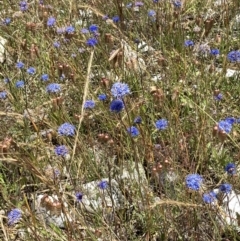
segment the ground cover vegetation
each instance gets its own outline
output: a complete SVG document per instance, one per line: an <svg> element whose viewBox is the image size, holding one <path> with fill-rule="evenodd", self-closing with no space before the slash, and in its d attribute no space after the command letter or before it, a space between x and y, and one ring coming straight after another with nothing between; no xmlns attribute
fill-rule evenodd
<svg viewBox="0 0 240 241"><path fill-rule="evenodd" d="M102 0L18 1L2 0L0 6L0 205L0 239L6 241L14 240L59 241L88 240L147 240L169 240L239 240L240 204L239 198L240 116L240 86L239 82L240 44L240 0L152 0L133 1L117 0L108 1Z"/></svg>

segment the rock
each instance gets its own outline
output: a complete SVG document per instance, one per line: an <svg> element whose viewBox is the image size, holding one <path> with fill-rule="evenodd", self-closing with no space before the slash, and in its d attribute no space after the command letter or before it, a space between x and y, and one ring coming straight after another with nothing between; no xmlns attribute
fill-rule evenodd
<svg viewBox="0 0 240 241"><path fill-rule="evenodd" d="M145 71L146 70L146 66L145 61L141 58L137 52L133 50L129 44L124 40L121 40L121 44L124 54L124 61L126 65L127 69L136 71L137 72Z"/></svg>
<svg viewBox="0 0 240 241"><path fill-rule="evenodd" d="M138 48L139 52L144 53L149 52L153 52L156 50L152 47L147 45L147 43L143 41L142 41L138 44Z"/></svg>
<svg viewBox="0 0 240 241"><path fill-rule="evenodd" d="M68 212L68 206L66 202L61 203L56 195L49 196L46 194L42 194L37 196L36 200L35 200L33 208L35 208L36 215L40 220L49 225L49 224L53 224L59 227L60 228L64 228L66 222L72 222L72 219ZM62 205L63 205L66 212L66 214L62 212Z"/></svg>
<svg viewBox="0 0 240 241"><path fill-rule="evenodd" d="M108 178L104 178L104 179L87 183L82 186L82 190L83 196L81 204L83 205L81 206L87 210L87 211L92 212L101 210L105 208L111 208L118 209L122 207L125 201L118 184L116 180L112 179L110 182ZM107 183L107 187L105 189L101 189L99 186L100 182L105 182Z"/></svg>
<svg viewBox="0 0 240 241"><path fill-rule="evenodd" d="M6 55L6 50L5 45L7 42L7 40L0 36L0 63L3 63L5 61Z"/></svg>
<svg viewBox="0 0 240 241"><path fill-rule="evenodd" d="M240 215L240 195L236 194L236 193L233 189L230 193L226 194L222 194L219 190L220 189L214 189L214 191L217 195L218 199L220 199L220 201L219 203L221 204L220 208L220 212L218 212L219 217L218 219L223 226L228 225L232 225L239 229L238 219Z"/></svg>
<svg viewBox="0 0 240 241"><path fill-rule="evenodd" d="M236 15L234 19L231 21L231 25L234 31L235 30L239 30L240 28L240 14L238 15Z"/></svg>

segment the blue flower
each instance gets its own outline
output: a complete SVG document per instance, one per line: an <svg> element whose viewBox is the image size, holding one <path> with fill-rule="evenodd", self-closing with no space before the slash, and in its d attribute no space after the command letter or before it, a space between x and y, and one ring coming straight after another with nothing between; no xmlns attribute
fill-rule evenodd
<svg viewBox="0 0 240 241"><path fill-rule="evenodd" d="M61 89L61 88L59 84L55 83L53 83L49 84L46 88L46 91L50 93L56 93L62 90Z"/></svg>
<svg viewBox="0 0 240 241"><path fill-rule="evenodd" d="M219 121L218 126L218 128L219 130L224 132L228 134L229 133L230 133L232 128L232 124L231 124L227 121L225 120L221 120L223 121Z"/></svg>
<svg viewBox="0 0 240 241"><path fill-rule="evenodd" d="M100 94L99 93L98 98L100 101L105 101L107 97L106 94Z"/></svg>
<svg viewBox="0 0 240 241"><path fill-rule="evenodd" d="M134 119L134 123L137 124L141 124L142 122L142 118L139 116L138 116Z"/></svg>
<svg viewBox="0 0 240 241"><path fill-rule="evenodd" d="M223 99L223 94L219 93L218 94L214 96L214 99L217 101L219 101Z"/></svg>
<svg viewBox="0 0 240 241"><path fill-rule="evenodd" d="M118 113L122 111L124 107L124 104L122 100L118 99L114 100L110 103L110 111L113 112Z"/></svg>
<svg viewBox="0 0 240 241"><path fill-rule="evenodd" d="M240 62L240 51L232 51L228 53L227 57L229 61L233 63Z"/></svg>
<svg viewBox="0 0 240 241"><path fill-rule="evenodd" d="M119 82L115 83L112 85L111 92L112 95L117 98L121 98L128 94L130 94L130 90L128 84L124 83Z"/></svg>
<svg viewBox="0 0 240 241"><path fill-rule="evenodd" d="M84 104L84 109L93 109L95 106L95 102L92 100L86 100Z"/></svg>
<svg viewBox="0 0 240 241"><path fill-rule="evenodd" d="M6 99L7 95L7 92L5 91L1 91L0 94L0 99Z"/></svg>
<svg viewBox="0 0 240 241"><path fill-rule="evenodd" d="M23 80L20 80L16 82L15 86L18 88L23 88L25 83L24 82Z"/></svg>
<svg viewBox="0 0 240 241"><path fill-rule="evenodd" d="M236 165L233 163L229 163L225 166L225 170L228 174L232 175L236 174Z"/></svg>
<svg viewBox="0 0 240 241"><path fill-rule="evenodd" d="M114 23L118 23L120 20L119 16L114 16L112 19L112 20Z"/></svg>
<svg viewBox="0 0 240 241"><path fill-rule="evenodd" d="M20 9L22 12L27 11L28 7L28 5L26 1L22 1L19 3Z"/></svg>
<svg viewBox="0 0 240 241"><path fill-rule="evenodd" d="M57 41L53 43L53 45L55 48L59 48L60 46L60 42Z"/></svg>
<svg viewBox="0 0 240 241"><path fill-rule="evenodd" d="M221 184L221 187L220 185L219 189L222 193L226 193L226 194L230 193L232 189L232 185L230 184Z"/></svg>
<svg viewBox="0 0 240 241"><path fill-rule="evenodd" d="M217 200L216 196L216 193L214 193L213 191L208 193L203 194L203 201L208 204L215 204L213 203Z"/></svg>
<svg viewBox="0 0 240 241"><path fill-rule="evenodd" d="M140 2L135 2L135 6L138 7L140 7L144 5L144 3L139 1Z"/></svg>
<svg viewBox="0 0 240 241"><path fill-rule="evenodd" d="M232 125L236 122L236 119L233 117L228 117L224 119L226 120L225 121Z"/></svg>
<svg viewBox="0 0 240 241"><path fill-rule="evenodd" d="M94 24L93 24L89 27L89 31L92 32L97 32L98 30L98 26Z"/></svg>
<svg viewBox="0 0 240 241"><path fill-rule="evenodd" d="M65 28L65 32L68 34L73 34L75 30L76 29L72 26L68 26Z"/></svg>
<svg viewBox="0 0 240 241"><path fill-rule="evenodd" d="M4 77L4 83L6 84L10 83L10 79L6 77L5 79Z"/></svg>
<svg viewBox="0 0 240 241"><path fill-rule="evenodd" d="M89 32L89 30L85 28L84 27L81 31L81 33L86 34L90 33Z"/></svg>
<svg viewBox="0 0 240 241"><path fill-rule="evenodd" d="M137 137L139 134L139 130L134 126L130 126L132 127L127 128L127 132L132 136L130 137Z"/></svg>
<svg viewBox="0 0 240 241"><path fill-rule="evenodd" d="M203 179L202 176L201 176L198 174L190 174L186 176L185 183L186 181L186 186L190 189L197 191L200 189Z"/></svg>
<svg viewBox="0 0 240 241"><path fill-rule="evenodd" d="M220 53L219 49L211 49L210 51L210 55L211 54L215 56L220 54Z"/></svg>
<svg viewBox="0 0 240 241"><path fill-rule="evenodd" d="M16 63L16 67L19 69L25 68L24 67L24 63L20 61Z"/></svg>
<svg viewBox="0 0 240 241"><path fill-rule="evenodd" d="M156 16L156 12L153 10L149 10L148 12L148 16L151 17L155 17Z"/></svg>
<svg viewBox="0 0 240 241"><path fill-rule="evenodd" d="M36 73L36 69L34 67L30 67L27 69L27 73L31 75L34 75Z"/></svg>
<svg viewBox="0 0 240 241"><path fill-rule="evenodd" d="M14 208L16 209L11 210L8 215L7 218L8 216L8 225L12 225L16 223L21 219L22 215L22 213L20 209Z"/></svg>
<svg viewBox="0 0 240 241"><path fill-rule="evenodd" d="M185 40L184 44L187 48L188 47L194 46L194 42L191 40Z"/></svg>
<svg viewBox="0 0 240 241"><path fill-rule="evenodd" d="M9 25L11 23L11 19L9 18L7 18L3 20L3 24L5 25Z"/></svg>
<svg viewBox="0 0 240 241"><path fill-rule="evenodd" d="M173 1L173 4L175 8L181 8L182 4L181 1Z"/></svg>
<svg viewBox="0 0 240 241"><path fill-rule="evenodd" d="M74 136L75 132L75 126L74 126L69 123L65 123L63 124L60 126L59 126L58 130L58 134L61 136Z"/></svg>
<svg viewBox="0 0 240 241"><path fill-rule="evenodd" d="M49 80L49 78L48 74L42 74L41 78L42 82L43 80L44 82Z"/></svg>
<svg viewBox="0 0 240 241"><path fill-rule="evenodd" d="M79 202L81 202L83 197L83 194L80 192L78 192L74 195L76 196L76 200Z"/></svg>
<svg viewBox="0 0 240 241"><path fill-rule="evenodd" d="M61 145L56 147L55 148L55 154L59 156L66 156L64 155L68 154L68 149L65 145Z"/></svg>
<svg viewBox="0 0 240 241"><path fill-rule="evenodd" d="M90 38L86 41L86 45L88 45L90 47L94 47L98 42L96 38Z"/></svg>
<svg viewBox="0 0 240 241"><path fill-rule="evenodd" d="M56 22L56 19L55 18L51 16L51 17L48 18L47 22L47 26L50 27L54 26Z"/></svg>
<svg viewBox="0 0 240 241"><path fill-rule="evenodd" d="M107 188L108 186L108 182L104 180L102 180L102 181L98 183L98 187L103 190Z"/></svg>
<svg viewBox="0 0 240 241"><path fill-rule="evenodd" d="M163 130L167 129L168 125L168 121L165 119L160 119L156 121L155 125L158 130Z"/></svg>

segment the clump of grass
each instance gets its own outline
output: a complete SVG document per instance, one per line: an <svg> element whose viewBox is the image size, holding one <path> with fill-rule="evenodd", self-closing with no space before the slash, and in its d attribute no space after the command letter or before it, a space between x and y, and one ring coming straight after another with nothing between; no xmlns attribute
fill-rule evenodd
<svg viewBox="0 0 240 241"><path fill-rule="evenodd" d="M239 93L238 76L240 57L237 12L239 1L180 1L158 0L130 3L122 0L106 1L99 0L86 3L62 0L55 3L48 1L19 2L12 4L3 0L0 16L1 23L0 36L5 39L0 47L0 60L2 57L0 88L0 116L1 120L0 141L0 207L2 211L0 218L1 229L0 236L2 240L193 240L238 240L236 219L233 226L221 221L225 217L222 208L224 197L239 188L238 174L239 144ZM97 198L103 198L99 209L88 210L84 202L85 198L91 198L85 184L99 182ZM61 225L48 223L36 210L39 204L46 211L48 216L61 216ZM118 207L115 198L115 189L120 190L124 202ZM212 191L220 187L221 193L215 196ZM106 205L108 196L111 206Z"/></svg>

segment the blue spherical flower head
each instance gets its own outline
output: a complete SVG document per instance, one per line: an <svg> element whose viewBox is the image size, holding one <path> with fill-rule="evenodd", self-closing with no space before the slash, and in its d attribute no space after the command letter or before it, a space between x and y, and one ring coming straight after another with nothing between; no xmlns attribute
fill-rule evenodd
<svg viewBox="0 0 240 241"><path fill-rule="evenodd" d="M49 80L49 78L48 74L42 74L41 78L42 82L43 80L44 82Z"/></svg>
<svg viewBox="0 0 240 241"><path fill-rule="evenodd" d="M111 89L111 93L114 97L119 98L121 98L125 96L126 95L130 94L130 90L128 84L119 82L117 82L113 84Z"/></svg>
<svg viewBox="0 0 240 241"><path fill-rule="evenodd" d="M187 187L192 190L197 191L200 189L203 179L202 176L201 176L198 174L191 174L187 175L185 180L186 184Z"/></svg>
<svg viewBox="0 0 240 241"><path fill-rule="evenodd" d="M225 121L232 125L236 122L236 119L233 117L229 117L225 118L224 122Z"/></svg>
<svg viewBox="0 0 240 241"><path fill-rule="evenodd" d="M16 82L15 86L18 88L23 88L25 83L24 82L23 80L20 80Z"/></svg>
<svg viewBox="0 0 240 241"><path fill-rule="evenodd" d="M228 134L230 133L232 128L232 124L231 124L227 121L223 120L218 123L218 128L219 130Z"/></svg>
<svg viewBox="0 0 240 241"><path fill-rule="evenodd" d="M135 6L138 7L140 7L144 5L144 3L139 1L137 2L135 2Z"/></svg>
<svg viewBox="0 0 240 241"><path fill-rule="evenodd" d="M142 118L139 116L138 116L134 119L134 123L137 124L141 124L142 122Z"/></svg>
<svg viewBox="0 0 240 241"><path fill-rule="evenodd" d="M210 52L210 54L216 56L220 54L220 53L219 49L211 49Z"/></svg>
<svg viewBox="0 0 240 241"><path fill-rule="evenodd" d="M52 83L50 84L46 87L46 91L49 93L59 93L57 92L61 91L61 86L59 84L55 83Z"/></svg>
<svg viewBox="0 0 240 241"><path fill-rule="evenodd" d="M6 99L7 97L7 92L5 91L1 91L0 94L0 99Z"/></svg>
<svg viewBox="0 0 240 241"><path fill-rule="evenodd" d="M112 20L114 23L118 23L120 21L120 17L118 16L114 16L112 19Z"/></svg>
<svg viewBox="0 0 240 241"><path fill-rule="evenodd" d="M53 43L53 46L56 48L60 48L60 42L57 41Z"/></svg>
<svg viewBox="0 0 240 241"><path fill-rule="evenodd" d="M223 193L227 194L231 192L232 188L232 185L230 184L222 184L219 188L219 190Z"/></svg>
<svg viewBox="0 0 240 241"><path fill-rule="evenodd" d="M48 18L47 23L48 28L49 27L53 27L55 24L56 23L56 19L55 18L51 16L51 17Z"/></svg>
<svg viewBox="0 0 240 241"><path fill-rule="evenodd" d="M203 194L203 201L207 204L214 204L217 199L216 197L216 193L214 193L213 191L208 193Z"/></svg>
<svg viewBox="0 0 240 241"><path fill-rule="evenodd" d="M16 208L16 209L11 210L8 215L7 218L8 216L8 225L12 225L17 223L21 218L22 217L22 213L21 210Z"/></svg>
<svg viewBox="0 0 240 241"><path fill-rule="evenodd" d="M96 38L90 38L86 41L86 45L90 47L95 47L93 46L97 45L98 42Z"/></svg>
<svg viewBox="0 0 240 241"><path fill-rule="evenodd" d="M127 131L131 136L132 137L137 137L139 135L139 131L138 128L134 127L136 126L132 126L128 128L127 127Z"/></svg>
<svg viewBox="0 0 240 241"><path fill-rule="evenodd" d="M98 187L103 190L107 188L108 186L108 182L104 180L102 180L102 181L98 183Z"/></svg>
<svg viewBox="0 0 240 241"><path fill-rule="evenodd" d="M97 32L98 30L98 26L94 24L93 24L89 27L89 31L92 32Z"/></svg>
<svg viewBox="0 0 240 241"><path fill-rule="evenodd" d="M225 171L230 175L235 175L236 173L236 165L233 163L228 163L225 167Z"/></svg>
<svg viewBox="0 0 240 241"><path fill-rule="evenodd" d="M194 46L194 42L191 40L185 40L184 44L186 47L190 47Z"/></svg>
<svg viewBox="0 0 240 241"><path fill-rule="evenodd" d="M68 26L65 28L65 32L68 34L73 34L75 30L76 29L72 26Z"/></svg>
<svg viewBox="0 0 240 241"><path fill-rule="evenodd" d="M165 119L160 119L156 121L155 125L158 130L163 130L167 129L168 125L168 121Z"/></svg>
<svg viewBox="0 0 240 241"><path fill-rule="evenodd" d="M95 106L95 102L92 100L86 100L84 104L84 109L93 109Z"/></svg>
<svg viewBox="0 0 240 241"><path fill-rule="evenodd" d="M121 112L124 108L124 104L122 100L118 99L114 100L110 103L110 111L113 112L117 113Z"/></svg>
<svg viewBox="0 0 240 241"><path fill-rule="evenodd" d="M98 98L100 101L105 101L107 98L106 94L100 94L99 93Z"/></svg>
<svg viewBox="0 0 240 241"><path fill-rule="evenodd" d="M76 200L79 202L81 202L83 197L83 194L80 192L78 192L74 195L76 196Z"/></svg>
<svg viewBox="0 0 240 241"><path fill-rule="evenodd" d="M217 101L219 101L223 99L223 94L219 93L218 94L214 96L214 99Z"/></svg>
<svg viewBox="0 0 240 241"><path fill-rule="evenodd" d="M34 75L36 73L36 69L34 67L30 67L27 69L27 73L31 75Z"/></svg>
<svg viewBox="0 0 240 241"><path fill-rule="evenodd" d="M16 67L19 69L23 69L24 67L24 63L20 61L19 60L16 64Z"/></svg>
<svg viewBox="0 0 240 241"><path fill-rule="evenodd" d="M178 1L173 1L173 4L175 8L181 8L182 4L181 1L177 0Z"/></svg>
<svg viewBox="0 0 240 241"><path fill-rule="evenodd" d="M28 7L28 5L26 1L22 1L19 3L20 9L22 12L27 11Z"/></svg>
<svg viewBox="0 0 240 241"><path fill-rule="evenodd" d="M148 12L148 16L151 17L155 17L156 16L156 12L153 10L149 10Z"/></svg>
<svg viewBox="0 0 240 241"><path fill-rule="evenodd" d="M232 51L228 53L227 57L229 61L233 63L237 63L240 62L240 51Z"/></svg>
<svg viewBox="0 0 240 241"><path fill-rule="evenodd" d="M84 34L88 34L89 32L89 30L85 28L83 28L82 30L81 28L81 33Z"/></svg>
<svg viewBox="0 0 240 241"><path fill-rule="evenodd" d="M61 136L74 136L75 134L75 126L74 126L69 123L65 123L63 124L60 126L59 126L58 130L58 134Z"/></svg>
<svg viewBox="0 0 240 241"><path fill-rule="evenodd" d="M3 24L5 25L9 25L11 23L11 19L9 18L7 18L3 20Z"/></svg>
<svg viewBox="0 0 240 241"><path fill-rule="evenodd" d="M62 145L55 147L55 154L59 156L63 156L64 157L67 153L68 155L68 149L65 145Z"/></svg>

